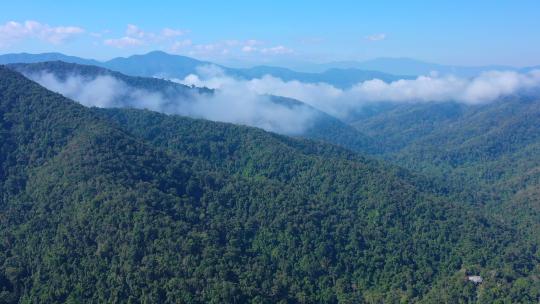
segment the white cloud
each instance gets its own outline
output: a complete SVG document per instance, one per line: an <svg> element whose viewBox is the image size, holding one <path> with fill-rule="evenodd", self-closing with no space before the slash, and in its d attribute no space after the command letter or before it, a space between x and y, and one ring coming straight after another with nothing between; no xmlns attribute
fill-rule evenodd
<svg viewBox="0 0 540 304"><path fill-rule="evenodd" d="M29 20L22 23L14 21L10 21L0 26L0 47L8 46L20 40L27 38L34 38L54 44L60 44L84 32L84 29L74 26L59 26L55 27L35 21Z"/></svg>
<svg viewBox="0 0 540 304"><path fill-rule="evenodd" d="M187 31L183 30L173 29L169 28L165 28L161 31L161 35L164 37L174 37L181 36L187 33Z"/></svg>
<svg viewBox="0 0 540 304"><path fill-rule="evenodd" d="M194 55L213 55L221 53L227 50L228 49L221 44L219 43L210 43L208 44L196 44L192 45L192 47L189 53L189 54Z"/></svg>
<svg viewBox="0 0 540 304"><path fill-rule="evenodd" d="M264 45L264 42L258 40L252 39L248 39L250 40L242 41L244 42L241 41L236 44L237 45L241 46L241 48L240 50L245 53L250 53L259 52L259 50L258 46Z"/></svg>
<svg viewBox="0 0 540 304"><path fill-rule="evenodd" d="M502 97L529 89L540 89L540 70L524 73L496 71L488 72L471 79L454 77L422 76L415 79L403 79L388 83L377 79L361 82L346 90L340 89L325 83L304 83L297 81L286 81L270 76L248 80L240 80L226 75L222 69L213 65L199 67L196 73L179 80L172 80L183 84L216 89L214 94L189 92L181 96L168 96L166 92L158 92L136 89L111 76L101 76L90 78L74 75L60 79L48 72L38 73L27 76L54 91L58 92L87 106L144 108L170 114L176 114L254 126L271 131L292 135L299 135L314 124L315 112L308 107L275 103L268 95L275 95L297 99L337 117L346 119L348 114L368 103L379 102L416 103L423 102L456 101L471 104L490 102Z"/></svg>
<svg viewBox="0 0 540 304"><path fill-rule="evenodd" d="M273 102L269 96L262 96L252 91L245 91L242 86L229 86L213 94L200 94L192 92L182 96L165 96L163 92L155 92L133 88L122 81L107 75L88 78L80 75L70 75L61 79L49 72L43 72L25 75L51 90L57 92L86 106L93 106L105 108L116 107L128 107L146 109L172 114L179 114L194 117L254 126L270 131L292 135L299 135L313 122L314 110L299 105L287 106ZM202 67L200 71L201 75L224 75L220 69L214 66Z"/></svg>
<svg viewBox="0 0 540 304"><path fill-rule="evenodd" d="M254 47L255 46L259 46L264 44L264 42L258 40L252 39L248 39L250 40L246 40L243 44L246 46L250 46Z"/></svg>
<svg viewBox="0 0 540 304"><path fill-rule="evenodd" d="M224 55L230 55L235 56L238 58L248 58L252 57L261 58L272 56L294 54L293 50L282 45L271 47L264 47L265 43L264 41L253 39L246 40L227 40L201 44L194 43L190 40L177 41L172 44L169 48L170 51L177 54L186 54L190 56L195 56L211 60Z"/></svg>
<svg viewBox="0 0 540 304"><path fill-rule="evenodd" d="M232 88L238 91L242 91L257 94L269 94L298 99L335 116L345 118L352 111L361 107L366 103L379 102L404 102L408 103L429 102L454 101L470 104L477 104L490 102L507 95L514 94L526 89L540 88L540 70L524 73L501 71L486 72L472 79L449 76L439 77L435 75L429 76L421 76L415 79L403 79L388 83L378 79L371 80L358 83L349 89L344 90L325 83L304 83L297 81L284 81L278 78L270 76L248 80L239 80L225 75L214 67L199 70L197 75L190 75L183 80L175 80L188 85L202 86L221 90Z"/></svg>
<svg viewBox="0 0 540 304"><path fill-rule="evenodd" d="M47 72L33 74L28 76L50 90L63 94L65 96L75 100L86 106L109 107L127 106L122 101L124 95L128 95L130 100L137 103L147 103L152 99L147 96L142 100L139 100L133 97L145 95L142 91L132 90L122 82L113 77L106 75L90 79L77 75L72 75L63 80L59 80L54 74Z"/></svg>
<svg viewBox="0 0 540 304"><path fill-rule="evenodd" d="M386 35L385 33L376 33L378 34L374 34L366 36L365 39L366 39L370 41L380 41L385 40L387 36Z"/></svg>
<svg viewBox="0 0 540 304"><path fill-rule="evenodd" d="M177 41L172 44L170 48L170 51L174 53L178 53L180 52L187 47L191 46L193 44L191 40L189 39L184 39L186 40Z"/></svg>
<svg viewBox="0 0 540 304"><path fill-rule="evenodd" d="M132 24L128 24L126 28L124 36L117 38L112 38L104 39L103 44L118 48L124 48L144 46L151 46L156 43L158 49L166 49L171 52L177 54L185 54L191 56L195 56L211 60L225 56L250 57L261 56L263 55L267 57L272 56L292 54L293 50L282 45L264 47L266 42L257 39L235 40L227 40L204 43L196 43L190 39L177 40L179 36L185 35L189 31L180 29L164 28L158 32L145 31L136 25ZM92 36L96 37L98 36L92 33Z"/></svg>
<svg viewBox="0 0 540 304"><path fill-rule="evenodd" d="M128 24L127 27L126 31L125 33L127 37L137 38L141 39L149 36L153 36L153 34L148 34L143 31L138 27L137 26L132 24Z"/></svg>
<svg viewBox="0 0 540 304"><path fill-rule="evenodd" d="M273 47L261 49L261 53L266 54L272 54L276 55L281 54L289 54L293 53L293 50L281 45Z"/></svg>
<svg viewBox="0 0 540 304"><path fill-rule="evenodd" d="M185 34L187 31L183 30L167 28L162 29L159 33L145 31L140 28L136 25L132 24L128 24L125 31L125 36L118 38L105 39L104 44L115 47L119 48L134 47L154 43L167 42L171 42L174 38ZM175 49L179 47L179 45L175 46L176 42L174 42L170 49Z"/></svg>
<svg viewBox="0 0 540 304"><path fill-rule="evenodd" d="M253 52L257 51L257 48L252 46L247 45L241 48L242 52L247 52L245 53Z"/></svg>
<svg viewBox="0 0 540 304"><path fill-rule="evenodd" d="M108 39L104 40L104 44L110 46L112 46L118 48L123 48L140 46L144 44L144 41L143 41L139 39L125 36L117 39Z"/></svg>

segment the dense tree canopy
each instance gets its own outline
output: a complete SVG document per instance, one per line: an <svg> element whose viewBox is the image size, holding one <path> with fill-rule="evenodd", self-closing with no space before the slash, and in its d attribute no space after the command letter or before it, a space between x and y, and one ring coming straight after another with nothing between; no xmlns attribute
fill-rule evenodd
<svg viewBox="0 0 540 304"><path fill-rule="evenodd" d="M381 161L361 156L333 145L282 136L252 128L129 109L88 109L43 88L13 71L0 66L0 301L8 303L60 302L199 303L247 302L254 303L324 303L475 302L533 302L539 298L540 253L535 236L515 223L486 211L483 203L470 200L473 194L457 193L433 180ZM485 281L479 285L467 281L466 276L481 275ZM522 199L534 205L527 197L533 193L521 192ZM528 222L535 223L535 217L527 217Z"/></svg>

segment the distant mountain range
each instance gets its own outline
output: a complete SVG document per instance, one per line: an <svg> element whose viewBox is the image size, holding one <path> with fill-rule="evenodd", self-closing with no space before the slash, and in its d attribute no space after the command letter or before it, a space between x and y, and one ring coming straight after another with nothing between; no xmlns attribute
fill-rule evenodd
<svg viewBox="0 0 540 304"><path fill-rule="evenodd" d="M389 82L401 79L412 79L420 75L429 75L435 72L441 75L453 75L463 77L472 77L486 71L495 70L526 72L536 69L540 69L540 66L522 67L523 68L501 65L477 66L473 67L465 66L446 65L426 62L409 58L379 58L362 62L350 61L343 61L320 64L304 64L293 69L273 66L256 66L249 68L233 68L207 61L198 60L190 57L170 54L160 51L154 51L146 54L115 58L107 61L100 61L65 55L60 53L51 53L31 54L25 53L0 55L0 64L45 62L58 60L73 63L99 66L133 76L169 78L182 79L191 74L201 75L197 67L212 65L219 67L226 75L241 79L250 79L259 78L268 75L287 81L294 80L309 83L327 83L342 89L348 88L355 84L368 80L377 79Z"/></svg>
<svg viewBox="0 0 540 304"><path fill-rule="evenodd" d="M71 56L60 53L42 53L38 54L20 53L6 54L0 55L0 64L23 63L33 63L51 61L61 61L89 65L99 65L103 63L96 60L90 59L86 59L74 56Z"/></svg>
<svg viewBox="0 0 540 304"><path fill-rule="evenodd" d="M486 71L495 70L526 72L536 69L540 69L540 66L522 67L517 67L502 65L471 66L446 65L427 62L409 58L378 58L362 62L350 61L343 61L320 64L306 65L299 69L316 73L334 68L343 69L351 69L370 70L397 75L428 75L434 72L443 75L450 74L463 77L472 77Z"/></svg>
<svg viewBox="0 0 540 304"><path fill-rule="evenodd" d="M25 53L0 55L0 64L23 63L33 63L60 60L65 62L99 66L133 76L151 77L172 78L182 79L191 74L199 74L198 67L213 65L222 69L227 75L242 79L248 79L259 78L268 75L287 81L295 80L310 83L324 82L340 88L347 88L357 83L376 78L388 82L400 79L413 77L404 75L399 76L381 72L351 68L331 68L319 73L312 73L298 72L286 68L267 66L258 66L250 68L232 68L206 61L202 61L189 57L169 54L159 51L154 51L143 55L135 55L125 58L120 57L103 62L66 55L59 53L29 54Z"/></svg>

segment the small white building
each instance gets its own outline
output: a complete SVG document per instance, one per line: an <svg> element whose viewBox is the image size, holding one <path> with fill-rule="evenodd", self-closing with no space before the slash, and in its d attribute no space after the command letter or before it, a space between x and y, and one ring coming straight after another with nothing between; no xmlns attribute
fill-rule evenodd
<svg viewBox="0 0 540 304"><path fill-rule="evenodd" d="M468 276L468 280L473 282L477 284L479 284L483 282L483 278L480 276Z"/></svg>

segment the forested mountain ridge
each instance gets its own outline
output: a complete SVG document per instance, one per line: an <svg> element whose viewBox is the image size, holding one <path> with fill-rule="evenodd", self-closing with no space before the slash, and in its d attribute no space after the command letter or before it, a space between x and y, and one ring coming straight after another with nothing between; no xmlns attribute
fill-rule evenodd
<svg viewBox="0 0 540 304"><path fill-rule="evenodd" d="M71 77L81 77L89 80L101 76L109 76L126 84L130 89L125 92L129 94L134 90L143 90L148 94L159 94L166 102L159 108L163 112L175 113L179 107L189 107L190 104L197 103L199 94L208 95L213 94L214 90L186 86L181 84L157 78L139 77L128 76L121 73L95 66L82 65L58 61L27 64L11 64L7 66L32 78L40 78L41 75L49 73L55 76L61 81L67 81L66 85L71 84L67 79ZM298 134L286 134L334 143L355 151L369 153L377 153L380 148L376 140L363 134L351 126L328 114L297 100L278 96L268 96L269 100L277 105L289 108L297 112L299 116L308 114L310 118L302 132ZM112 105L118 107L142 107L134 102L131 95L120 95L112 100Z"/></svg>
<svg viewBox="0 0 540 304"><path fill-rule="evenodd" d="M205 88L195 88L167 80L158 78L129 76L116 71L104 68L94 65L87 65L74 63L70 63L62 61L45 61L47 62L27 63L14 63L6 66L26 75L30 75L44 73L51 73L60 80L64 81L72 76L78 76L91 79L101 76L110 76L123 82L131 87L139 89L143 89L151 91L159 91L170 97L179 96L189 97L190 94L203 93L211 93L212 90Z"/></svg>
<svg viewBox="0 0 540 304"><path fill-rule="evenodd" d="M354 123L355 127L370 136L378 138L382 143L385 157L401 165L433 174L458 177L467 183L476 182L497 187L509 187L514 190L540 180L536 172L540 162L540 100L538 94L534 93L508 96L492 103L476 105L468 105L451 102L445 103L433 103L414 105L400 105L367 118L361 119Z"/></svg>
<svg viewBox="0 0 540 304"><path fill-rule="evenodd" d="M540 202L537 198L540 185L540 104L538 92L524 92L486 104L470 105L454 103L434 103L414 105L399 105L358 121L354 125L367 134L379 139L387 150L383 154L384 158L418 172L419 171L445 181L448 186L458 191L463 189L482 194L474 200L485 202L485 213L498 216L500 220L517 227L538 245L539 240Z"/></svg>
<svg viewBox="0 0 540 304"><path fill-rule="evenodd" d="M481 214L467 204L453 201L421 185L426 181L397 167L362 157L335 146L284 137L256 129L137 110L88 109L47 90L14 72L0 66L0 100L2 152L0 246L0 297L5 302L245 302L260 303L285 302L296 303L323 302L338 303L420 301L436 302L446 297L451 300L490 302L496 299L525 303L537 297L538 252L517 229ZM486 278L481 287L466 281L465 275L480 273Z"/></svg>

